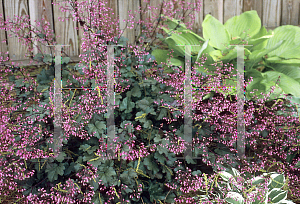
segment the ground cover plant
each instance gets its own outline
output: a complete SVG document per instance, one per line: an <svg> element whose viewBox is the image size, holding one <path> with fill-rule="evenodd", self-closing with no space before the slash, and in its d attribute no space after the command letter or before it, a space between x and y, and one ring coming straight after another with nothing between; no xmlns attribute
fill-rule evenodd
<svg viewBox="0 0 300 204"><path fill-rule="evenodd" d="M182 157L186 147L183 135L183 73L180 66L167 67L174 70L173 75L168 75L168 70L162 67L151 53L162 46L154 43L155 35L142 34L136 43L136 48L126 44L126 38L108 32L111 21L104 21L106 12L102 3L94 0L91 19L79 18L83 8L89 9L89 5L82 4L77 10L77 21L83 22L86 38L83 47L86 51L82 62L74 66L68 65L69 57L62 58L62 75L63 87L78 88L77 90L67 90L63 93L64 147L58 157L53 157L53 93L54 61L52 56L38 53L33 59L50 64L40 72L35 80L28 77L25 69L15 67L11 69L3 68L2 73L18 70L25 75L21 80L10 75L10 80L15 82L16 99L23 99L9 109L3 109L1 122L6 137L2 137L1 153L3 178L2 187L16 194L2 195L1 202L61 203L195 203L202 191L208 187L207 181L215 176L215 172L222 170L231 171L232 167L237 169L249 179L253 174L262 171L275 172L280 171L286 178L288 185L283 182L288 199L297 200L299 176L298 166L299 158L299 135L298 131L299 121L294 115L294 107L285 99L273 101L260 100L248 101L245 105L247 161L239 161L235 154L235 130L236 100L234 94L225 95L216 92L205 99L211 91L207 90L195 92L193 104L193 137L195 154L203 159L176 159L176 156ZM107 44L122 44L125 48L115 47L116 81L115 122L117 135L115 153L118 158L111 159L105 158L107 147L105 103L108 94L105 89L93 91L78 89L82 87L103 87L107 78L106 72L107 66L107 49L98 45ZM192 67L192 80L199 86L221 86L215 77L213 81ZM155 34L159 23L165 19L157 17L157 22L152 23L153 29L144 27L143 31L151 31ZM216 66L217 74L224 74L223 67ZM52 39L45 35L38 35L49 43ZM24 109L28 113L17 116L16 112ZM227 64L229 73L235 65ZM161 8L169 8L165 5L160 8L164 14L169 12ZM164 34L155 36L163 39L168 35ZM95 54L94 58L84 58L89 54ZM10 169L11 164L20 169ZM206 58L199 58L204 65ZM279 190L276 195L283 194ZM209 179L204 180L207 174Z"/></svg>

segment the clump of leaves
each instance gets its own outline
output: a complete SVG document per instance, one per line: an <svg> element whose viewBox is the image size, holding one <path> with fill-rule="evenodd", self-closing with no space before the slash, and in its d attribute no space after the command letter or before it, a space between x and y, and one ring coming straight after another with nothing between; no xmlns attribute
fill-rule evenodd
<svg viewBox="0 0 300 204"><path fill-rule="evenodd" d="M205 182L205 188L199 188L198 190L199 194L194 198L199 201L196 203L206 203L208 200L211 203L230 203L234 204L243 203L289 203L291 204L295 202L286 199L287 197L288 181L283 173L281 174L276 172L262 173L258 176L248 179L241 175L237 169L229 167L226 171L222 171L218 172L212 177L208 180L205 174L199 179ZM206 191L210 188L210 192Z"/></svg>
<svg viewBox="0 0 300 204"><path fill-rule="evenodd" d="M110 202L121 203L126 201L132 203L175 202L184 202L181 197L198 183L187 182L181 177L186 173L185 179L205 172L208 167L200 159L213 166L214 171L223 168L225 163L229 163L237 168L243 164L235 158L235 146L233 138L235 122L232 118L236 117L235 102L221 95L211 95L205 98L210 92L200 91L196 93L193 106L195 123L192 134L194 138L193 147L196 156L200 156L196 163L194 159L189 157L177 161L176 156L183 156L187 143L184 139L184 127L182 115L183 104L182 95L184 74L179 72L179 68L175 66L175 75L168 75L161 70L157 68L153 56L139 49L140 53L126 44L126 38L108 36L103 30L91 30L102 26L103 21L96 20L93 25L84 25L86 32L90 30L94 34L102 34L87 39L83 46L92 46L84 55L96 55L95 59L84 59L81 63L69 69L63 64L62 69L63 87L75 88L75 90L63 90L64 101L61 108L63 117L63 145L62 150L58 156L53 156L53 134L54 130L53 121L53 90L54 66L42 71L32 85L25 85L25 91L35 96L40 96L39 107L34 109L30 104L25 104L28 98L24 95L24 108L30 112L29 116L34 122L28 125L39 127L34 134L28 135L27 141L30 147L20 144L21 149L13 149L17 160L26 159L26 170L32 173L30 178L18 183L23 189L28 202L35 203L42 202L91 203L101 203ZM106 113L106 102L110 93L106 90L105 83L108 79L106 55L109 48L100 50L96 46L104 42L110 45L121 44L125 45L125 49L118 47L114 49L116 69L115 74L115 98L114 109L115 141L110 141L105 121L112 117ZM269 138L267 145L261 139L261 135L253 133L254 137L247 136L248 149L255 150L258 155L251 160L262 166L274 159L279 159L273 155L285 148L294 153L298 150L293 144L293 139L283 145L278 144L276 136ZM257 121L257 129L259 133L263 129L270 129L258 115L265 114L264 119L269 116L274 119L279 119L264 109L260 111L257 106L265 107L261 104L248 105L246 125L250 123L253 118ZM29 152L31 147L42 151L49 157L38 155L34 158L29 158L19 152L27 148ZM280 158L292 180L297 181L297 171L291 173L291 169L287 169L287 157L284 155ZM194 73L194 80L206 85L208 79L201 78ZM53 64L53 59L38 56L34 59L46 61ZM248 164L243 170L250 172L255 165ZM84 90L79 87L97 87L98 90ZM35 121L36 109L40 111L40 119ZM297 161L297 155L290 161L294 165ZM21 141L21 135L15 134L16 139ZM109 140L114 147L106 146ZM75 73L74 69L78 69L81 74ZM177 92L174 100L172 91ZM280 123L289 124L281 119ZM42 92L38 94L37 87ZM16 117L14 123L19 121ZM270 123L276 124L277 120ZM281 138L284 134L278 134ZM254 156L247 152L248 156ZM117 156L111 158L111 154Z"/></svg>

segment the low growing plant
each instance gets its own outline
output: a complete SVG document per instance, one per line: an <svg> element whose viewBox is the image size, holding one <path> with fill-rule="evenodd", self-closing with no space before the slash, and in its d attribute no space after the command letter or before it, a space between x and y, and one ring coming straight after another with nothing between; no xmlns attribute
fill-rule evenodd
<svg viewBox="0 0 300 204"><path fill-rule="evenodd" d="M289 200L286 200L287 196L288 182L285 178L285 174L280 174L276 172L263 173L250 179L247 179L240 175L240 173L234 168L229 168L229 171L222 171L217 173L214 178L207 180L207 177L204 173L204 180L202 176L201 178L206 182L205 186L207 190L199 189L202 195L198 195L194 199L198 199L199 203L207 203L204 201L214 201L212 203L230 203L235 204L250 203L254 204L265 203L288 203L290 204L295 203ZM211 189L209 193L207 189Z"/></svg>
<svg viewBox="0 0 300 204"><path fill-rule="evenodd" d="M203 173L213 175L213 171L225 170L228 165L248 173L278 163L277 169L281 165L289 177L290 196L297 196L298 169L294 168L299 159L297 153L299 149L297 130L299 123L294 117L276 115L276 110L284 101L261 103L248 102L245 106L247 149L246 156L252 158L245 161L239 161L236 157L235 133L236 101L231 95L226 97L220 93L203 100L210 90L194 92L193 109L193 149L198 160L188 157L177 161L176 156L182 157L187 144L183 137L183 83L184 75L176 65L174 75L166 74L158 67L154 57L146 51L141 37L137 46L126 45L126 41L119 32L117 37L107 31L111 23L101 1L93 1L90 5L74 3L77 7L76 20L82 22L86 38L83 44L84 53L82 62L75 66L68 68L66 64L62 64L63 87L79 88L73 91L67 89L62 108L64 134L62 151L57 158L53 156L53 95L54 64L40 73L36 80L30 79L24 74L24 83L15 84L28 93L24 100L24 110L31 111L31 118L22 116L9 120L12 125L19 123L20 128L13 134L9 135L2 144L10 144L9 147L2 146L2 151L7 154L0 159L11 161L16 160L25 171L30 172L30 178L24 180L14 176L14 183L8 183L16 188L21 186L23 193L22 202L31 203L50 202L63 203L141 203L165 202L190 203L194 202L193 195L185 196L193 189L199 189L200 179L190 180L192 175L197 177ZM107 48L99 46L105 44L123 44L124 48L119 47L115 48L115 113L116 138L114 152L118 157L112 159L107 157L106 110L107 91L103 87L107 78ZM207 86L220 86L220 84L209 82L208 78L202 76L192 67L194 84L200 87ZM91 19L83 19L79 15L83 8L92 9ZM51 55L35 55L35 60L42 60L52 64ZM96 91L78 89L82 87L99 87ZM151 43L153 36L140 35ZM164 3L160 9L167 13L166 9L168 4ZM32 149L40 153L34 157L27 157L33 154ZM33 102L26 104L31 93ZM33 109L34 101L39 102L38 107ZM151 45L149 52L159 47ZM233 68L233 64L228 64L228 71ZM5 173L13 175L8 167ZM155 35L157 26L153 25L153 29ZM288 153L295 156L288 159ZM267 110L272 105L275 110ZM20 118L30 124L22 123ZM62 60L68 63L68 57ZM164 19L157 18L158 23ZM220 74L224 70L217 69ZM49 91L44 89L50 85ZM40 116L35 118L37 111ZM19 95L25 94L20 90ZM77 68L81 74L76 73ZM43 93L38 93L38 88Z"/></svg>

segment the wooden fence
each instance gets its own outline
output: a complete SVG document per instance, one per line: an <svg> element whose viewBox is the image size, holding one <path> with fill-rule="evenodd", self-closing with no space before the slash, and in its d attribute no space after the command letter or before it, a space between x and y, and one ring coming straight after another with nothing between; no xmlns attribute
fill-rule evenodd
<svg viewBox="0 0 300 204"><path fill-rule="evenodd" d="M239 15L245 11L256 10L261 19L262 25L268 29L273 29L282 25L299 25L300 13L299 14L300 0L202 0L201 7L201 11L195 14L196 19L193 25L193 31L198 34L202 35L202 23L206 14L210 14L218 19L223 23L233 16ZM78 55L82 52L80 48L82 43L81 38L83 37L82 30L76 30L75 27L80 27L77 22L73 21L72 13L68 12L61 12L58 5L53 5L52 2L58 2L58 0L0 0L0 13L6 18L13 18L14 15L21 16L29 15L30 19L31 25L35 26L35 20L39 22L43 18L50 23L50 27L54 30L55 35L60 37L56 38L58 44L71 45L65 48L66 53L74 60L78 59ZM8 38L9 31L7 34L4 30L0 30L0 48L1 56L5 57L9 56L12 61L28 63L30 57L25 57L27 49L21 40L19 43L17 37ZM138 10L140 5L144 9L147 3L142 0L108 0L107 6L113 9L113 14L109 15L115 19L119 16L119 21L120 29L124 29L126 23L122 20L128 18L128 10ZM140 32L140 28L136 25L138 29L126 29L123 36L127 37L131 44ZM152 16L150 12L140 16L136 16L135 20L143 20ZM157 6L164 0L150 0L150 6ZM58 20L59 17L68 17L69 20L63 22ZM43 46L42 50L50 54L50 48ZM185 0L185 2L195 3L198 0ZM191 21L187 17L184 21L185 23ZM1 43L3 39L7 39L7 43ZM33 49L33 54L37 54L37 49ZM179 6L175 3L174 10ZM62 2L61 6L67 5ZM79 2L86 0L76 0ZM179 0L172 0L171 1L176 2ZM156 9L156 14L160 11ZM4 54L8 51L8 55Z"/></svg>

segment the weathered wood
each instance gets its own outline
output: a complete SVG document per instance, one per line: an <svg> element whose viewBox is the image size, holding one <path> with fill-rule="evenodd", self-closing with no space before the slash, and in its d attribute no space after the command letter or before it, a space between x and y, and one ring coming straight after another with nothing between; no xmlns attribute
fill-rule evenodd
<svg viewBox="0 0 300 204"><path fill-rule="evenodd" d="M299 11L300 5L300 0L287 0L285 4L284 2L282 5L281 24L282 25L299 25L300 23L300 15Z"/></svg>
<svg viewBox="0 0 300 204"><path fill-rule="evenodd" d="M224 4L223 6L224 2L223 0L218 0L218 19L223 25L223 19L224 11L223 13Z"/></svg>
<svg viewBox="0 0 300 204"><path fill-rule="evenodd" d="M0 59L3 58L3 60L7 60L6 59L8 56L9 55L5 53L8 51L6 40L6 33L5 31L1 29L0 32L0 57L1 57ZM3 14L3 0L0 0L0 13ZM4 16L0 17L4 19ZM3 41L5 40L5 42L1 42Z"/></svg>
<svg viewBox="0 0 300 204"><path fill-rule="evenodd" d="M27 50L27 46L25 46L25 42L21 39L19 40L13 32L9 31L7 33L8 40L8 44L9 56L11 60L17 60L28 59L28 57L24 55L28 54ZM14 21L14 15L24 18L27 18L24 16L28 15L28 7L27 0L5 0L4 3L5 14L5 18L6 20L10 19L10 21ZM21 31L17 31L17 33L21 35L24 33Z"/></svg>
<svg viewBox="0 0 300 204"><path fill-rule="evenodd" d="M108 19L111 19L111 20L108 20L110 22L110 21L114 21L114 22L117 21L118 18L118 0L111 0L106 3L105 1L105 6L104 6L105 8L110 8L105 14L107 13L108 14ZM83 8L83 11L85 11L81 14L81 16L83 15L84 16L82 20L86 22L87 25L90 25L90 22L93 21L94 17L91 17L91 15L90 14L92 13L89 10L92 7L90 6L91 3L93 5L97 4L97 1L96 2L94 0L88 0L88 5ZM80 23L78 25L79 26L78 34L79 34L79 51L81 55L83 53L82 47L81 48L82 44L85 41L81 39L85 38L85 36L84 36L84 30L83 30L84 27L80 25ZM117 36L117 30L116 29L117 28L117 24L110 23L105 23L105 26L102 26L103 29L108 30L112 33ZM87 0L80 0L78 1L80 4L81 2L87 1ZM102 15L99 16L102 17L102 15L104 16L103 14L104 14L103 12L101 13ZM87 31L87 33L91 33L91 31ZM98 4L97 6L100 6L100 4Z"/></svg>
<svg viewBox="0 0 300 204"><path fill-rule="evenodd" d="M202 23L206 15L210 14L224 24L229 18L239 15L243 12L251 10L256 10L261 20L262 24L266 27L277 27L281 25L299 25L299 14L300 0L287 0L283 1L279 0L203 0L201 3L201 8L200 12L195 12L195 21L191 29L196 33L202 35ZM77 22L73 20L72 12L62 12L59 7L66 6L65 0L0 0L0 12L5 13L5 19L9 16L12 18L16 15L20 16L30 15L30 24L35 27L35 20L39 21L43 18L50 23L50 28L54 30L58 44L63 44L72 45L69 47L64 47L65 52L70 56L77 56L82 52L81 47L83 35L82 27ZM163 0L150 0L148 6L145 0L107 0L105 6L113 9L113 11L108 11L109 15L112 19L119 19L119 23L120 29L124 29L126 22L123 22L123 19L130 19L129 15L127 11L131 10L130 14L138 14L140 3L143 11L145 6L158 7L157 10L151 9L147 9L147 13L135 16L136 21L140 20L145 21L147 17L152 19L146 21L154 29L157 25L157 19L160 12L160 5ZM0 43L0 48L1 56L7 57L4 52L9 51L9 55L12 61L16 60L29 59L24 55L28 53L28 47L22 45L23 41L18 42L18 38L14 35L7 40L7 47L5 43ZM177 0L164 0L164 3L172 2L171 9L173 11L180 9L175 13L172 12L172 17L176 19L181 19L184 11L186 15L191 11L186 12L187 8L187 3L182 7ZM135 24L133 29L127 28L122 35L128 38L131 44L137 39L141 31L140 25ZM112 32L116 36L123 32L117 33L116 26L111 23L109 26ZM51 48L43 46L40 42L38 44L43 52L49 53ZM0 30L0 41L5 40L7 38L5 31ZM191 21L190 17L186 17L183 21L187 26ZM162 8L166 10L165 14L170 14L169 5ZM61 6L52 5L51 2L61 2ZM185 2L193 3L198 2L197 0L185 0ZM59 21L57 17L63 17L65 22ZM38 52L34 45L33 55ZM87 10L84 14L85 18L89 13ZM163 30L157 29L160 34ZM87 0L76 0L80 2ZM78 31L74 28L79 27ZM69 20L64 19L67 16ZM3 2L4 8L1 7ZM10 31L7 34L12 34Z"/></svg>
<svg viewBox="0 0 300 204"><path fill-rule="evenodd" d="M78 37L76 29L76 23L73 19L73 10L69 2L54 0L52 1L56 3L59 1L60 5L53 5L54 25L57 43L63 45L71 45L69 46L62 46L63 49L66 54L70 56L74 56L78 55L79 51L78 42ZM68 7L68 11L61 11L60 7Z"/></svg>
<svg viewBox="0 0 300 204"><path fill-rule="evenodd" d="M191 22L191 14L194 14L195 17L194 24L191 25L191 30L195 32L196 33L200 33L202 29L203 15L203 3L199 4L199 2L200 1L194 0L185 0L184 4L179 4L178 1L173 0L165 1L165 4L161 7L161 5L164 2L161 0L157 0L159 1L150 1L149 3L145 1L141 1L142 9L144 9L150 7L152 8L150 9L146 9L147 12L141 14L141 20L151 24L151 30L150 34L152 34L154 28L156 28L158 22L157 19L160 13L170 16L172 18L180 20L186 24L186 26L189 26ZM197 12L187 8L192 8L197 7L199 6L201 8L200 13L198 10ZM162 34L163 34L162 29L158 29L157 31ZM159 24L160 25L162 25L161 20ZM194 5L197 1L198 3L198 4ZM163 9L161 13L161 8L162 8ZM189 3L190 5L186 4ZM171 2L171 4L168 3ZM156 9L153 8L155 7Z"/></svg>
<svg viewBox="0 0 300 204"><path fill-rule="evenodd" d="M140 20L140 15L135 15L138 14L137 10L139 10L140 5L138 1L130 0L127 1L119 1L119 21L120 29L125 31L124 32L122 36L123 36L129 39L129 43L132 44L134 44L135 39L140 33L140 25L130 23L134 20L136 22ZM133 14L136 16L133 18L128 16ZM134 29L130 28L130 29L128 28L132 26L136 27ZM127 23L127 22L129 20L131 21L129 22ZM126 27L126 22L127 24L128 25ZM129 11L130 13L127 12Z"/></svg>
<svg viewBox="0 0 300 204"><path fill-rule="evenodd" d="M213 16L217 19L219 20L222 18L218 15L222 15L222 12L218 13L219 9L218 4L221 2L218 0L205 0L203 1L204 5L204 19L207 14L209 14Z"/></svg>
<svg viewBox="0 0 300 204"><path fill-rule="evenodd" d="M263 15L263 1L261 0L244 0L243 8L243 12L249 11L251 10L255 10L257 11L258 15L262 21Z"/></svg>
<svg viewBox="0 0 300 204"><path fill-rule="evenodd" d="M266 27L275 27L280 26L281 8L281 0L264 0L263 5L263 21L262 25L263 25Z"/></svg>
<svg viewBox="0 0 300 204"><path fill-rule="evenodd" d="M243 7L243 0L225 0L224 3L224 19L223 24L226 23L227 20L235 16L237 16L243 13L242 11Z"/></svg>
<svg viewBox="0 0 300 204"><path fill-rule="evenodd" d="M89 13L90 5L88 5L92 2L89 0L78 0L78 3L87 2L87 4L82 5L78 5L78 10L81 9L85 10L84 11L80 16L82 20L82 22L89 24L90 20L90 11ZM82 44L85 40L82 39L87 37L84 36L84 27L79 23L77 23L78 30L78 34L79 50L79 54L81 54L83 53Z"/></svg>
<svg viewBox="0 0 300 204"><path fill-rule="evenodd" d="M150 25L151 30L147 29L146 31L151 33L151 36L153 32L156 27L158 22L157 19L160 13L160 12L163 14L163 10L162 13L161 10L161 5L163 1L161 0L152 1L146 0L141 0L141 6L143 10L144 8L146 12L141 14L141 20L144 22L143 25ZM158 24L161 25L161 22ZM148 1L150 2L148 3L147 1ZM156 7L156 9L153 8ZM155 37L154 35L153 37Z"/></svg>
<svg viewBox="0 0 300 204"><path fill-rule="evenodd" d="M196 34L200 34L202 31L202 23L204 18L203 13L203 5L202 1L199 5L198 2L198 0L185 0L186 4L185 9L188 7L187 3L193 3L189 6L191 7L194 7L194 3L197 3L195 6L197 7L200 6L200 12L198 11L193 11L193 13L195 17L194 24L192 26L192 31L196 33ZM191 18L188 16L189 17L185 18L183 22L188 26L187 22L191 22ZM188 15L186 14L185 14L186 16ZM189 10L188 12L190 12Z"/></svg>
<svg viewBox="0 0 300 204"><path fill-rule="evenodd" d="M118 18L119 11L118 8L118 0L111 0L109 1L108 1L106 5L108 5L106 6L110 8L113 10L109 11L109 13L111 15L109 15L112 20L117 20ZM110 25L111 27L112 32L115 33L116 33L117 26L115 25Z"/></svg>
<svg viewBox="0 0 300 204"><path fill-rule="evenodd" d="M29 0L29 12L31 23L32 29L37 29L43 32L39 32L45 34L43 27L46 23L50 23L49 29L53 30L53 25L52 6L51 1L47 0ZM34 43L33 50L33 54L42 53L49 54L51 53L50 49L52 48L45 46L46 42L41 43L40 41L35 40ZM33 37L38 38L34 33L31 37ZM37 24L38 22L42 24L38 25Z"/></svg>

